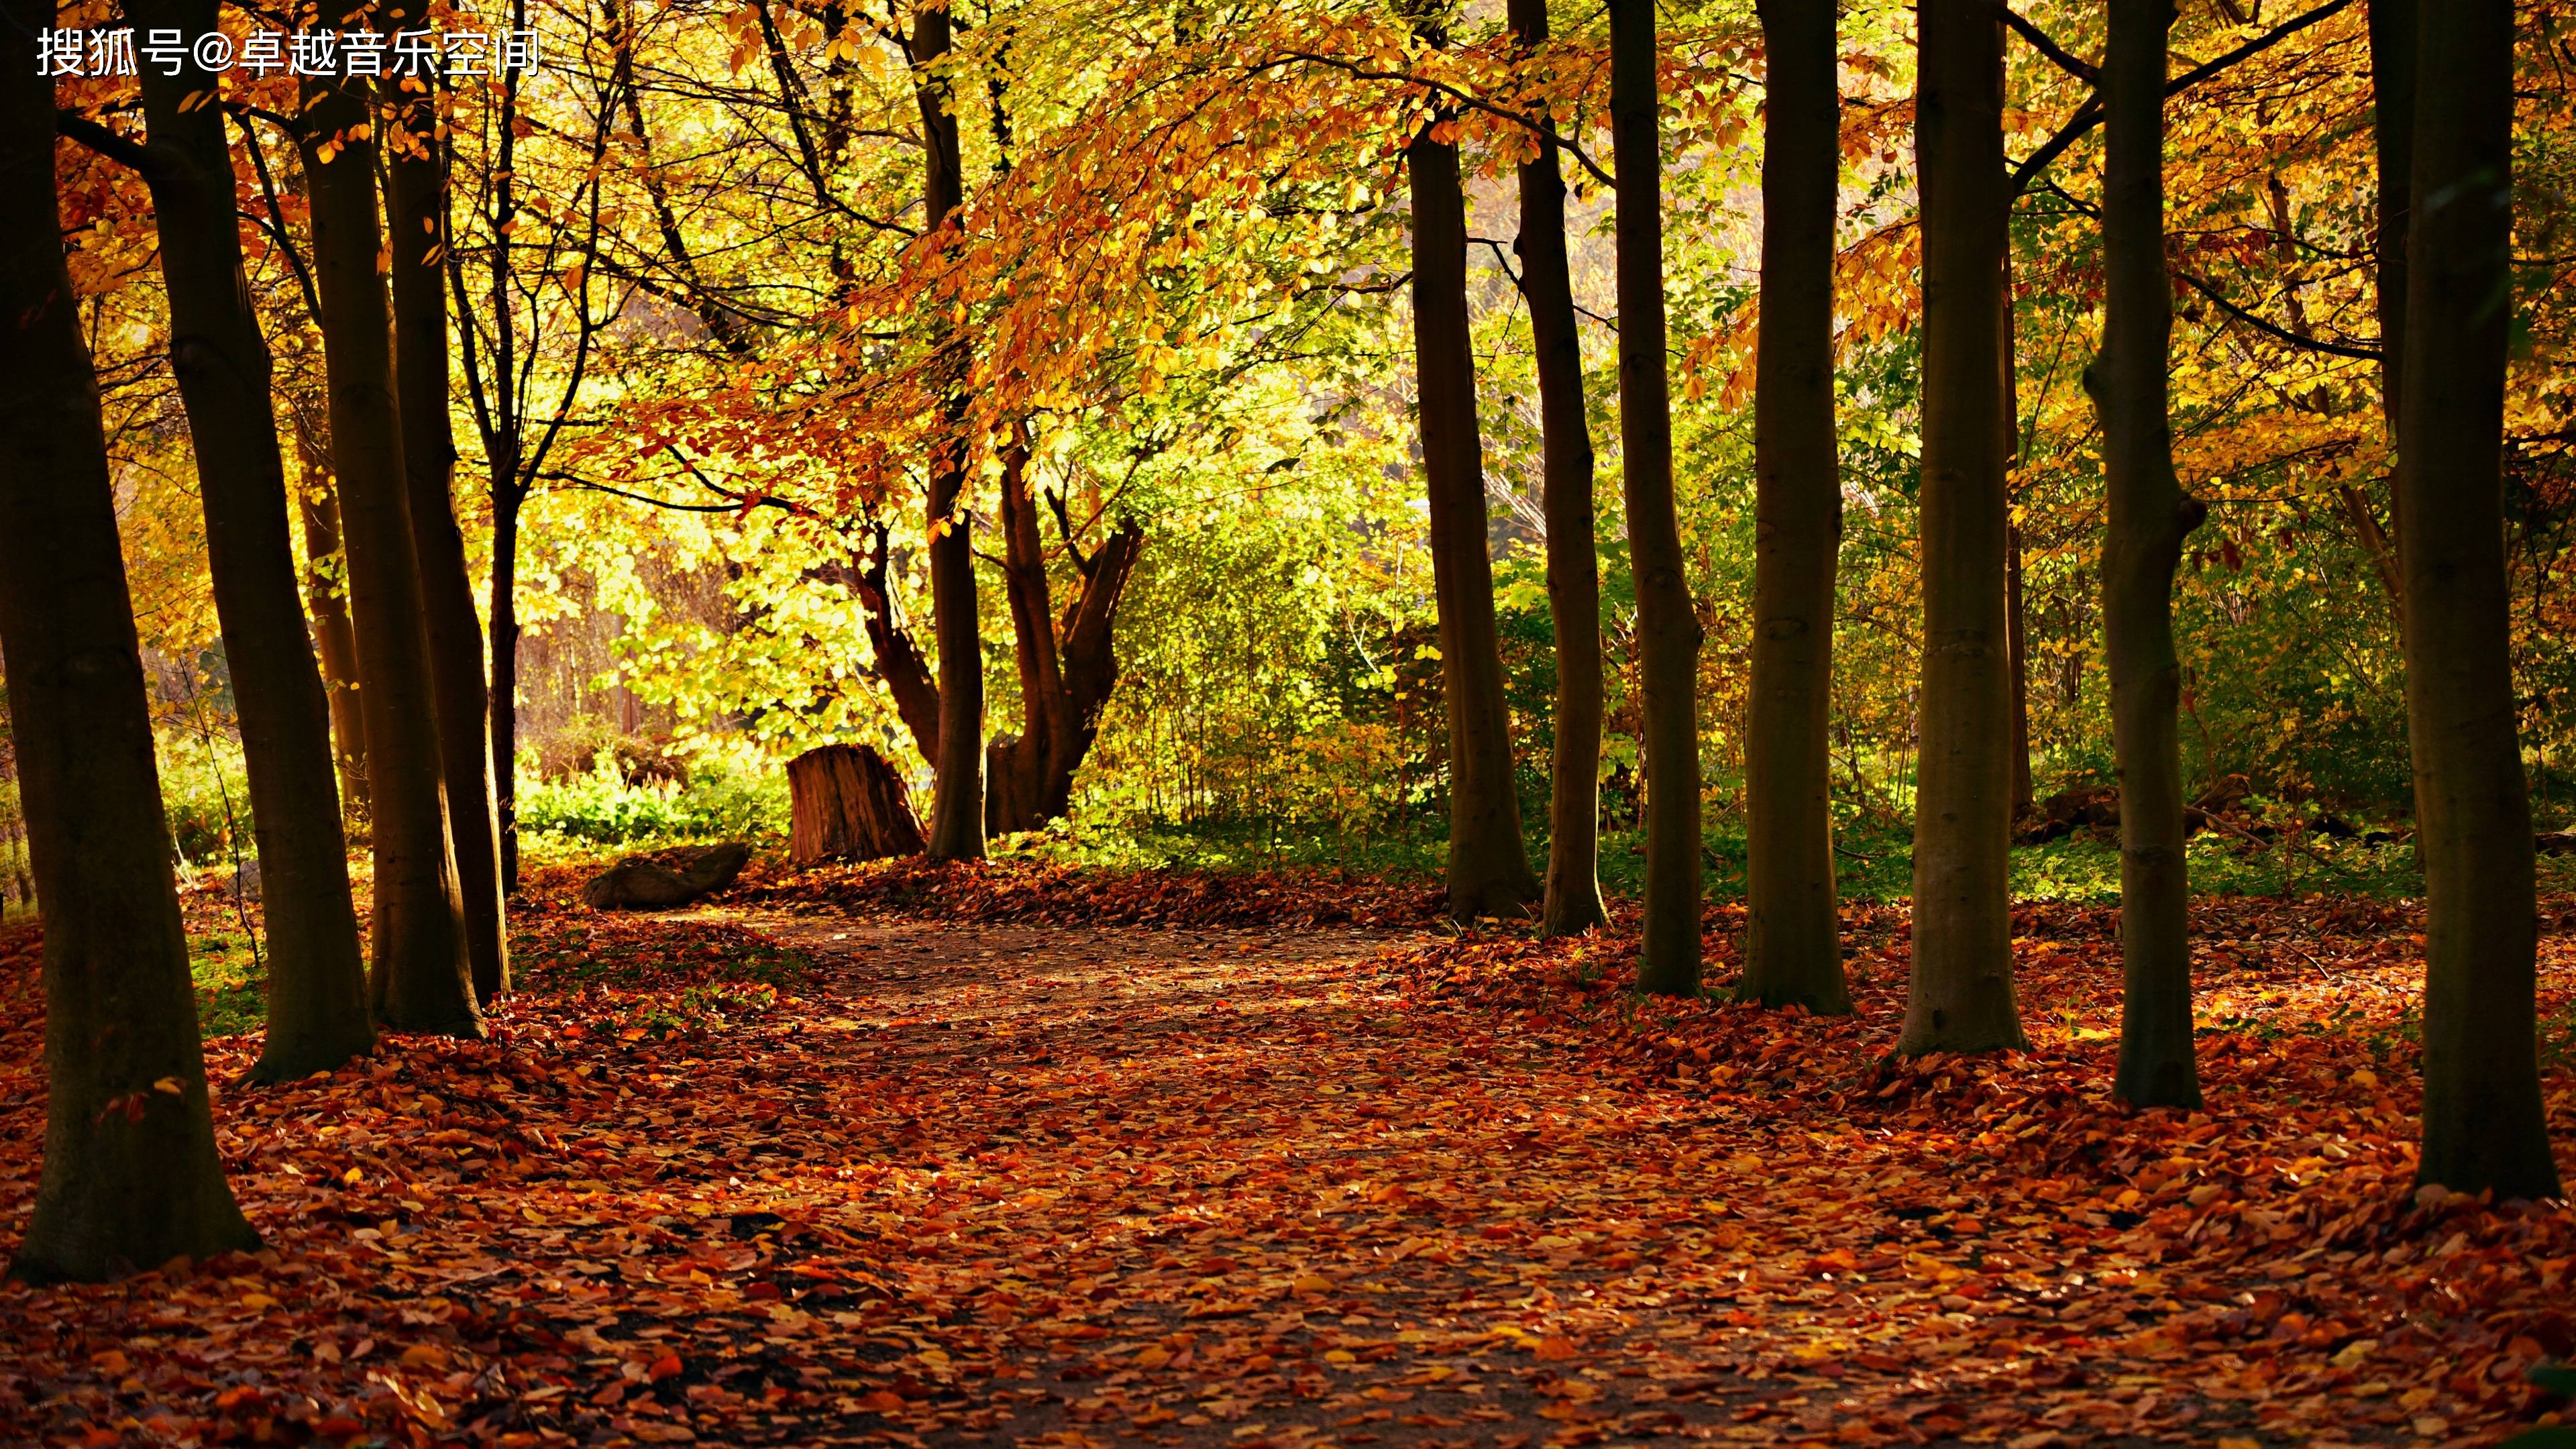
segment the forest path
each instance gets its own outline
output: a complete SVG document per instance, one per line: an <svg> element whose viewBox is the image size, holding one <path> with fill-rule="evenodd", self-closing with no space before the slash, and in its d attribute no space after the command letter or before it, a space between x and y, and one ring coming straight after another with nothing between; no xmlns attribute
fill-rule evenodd
<svg viewBox="0 0 2576 1449"><path fill-rule="evenodd" d="M1900 1329L1827 1268L1786 1283L1725 1250L1814 1206L1808 1175L1774 1175L1763 1134L1791 1127L1674 1093L1609 1083L1513 1016L1409 1002L1387 948L1417 941L1363 932L1048 927L711 912L811 955L821 967L800 1075L831 1086L833 1125L806 1124L809 1162L865 1165L902 1225L869 1264L916 1318L876 1311L810 1343L818 1359L854 1354L844 1393L825 1415L780 1414L786 1437L876 1429L932 1442L1479 1445L1631 1443L1667 1436L1750 1443L1863 1442L2151 1443L2148 1425L2200 1444L2228 1417L2192 1394L2101 1406L2115 1422L2063 1438L2034 1420L2062 1402L2066 1374L2029 1383L2033 1366L1871 1352Z"/></svg>

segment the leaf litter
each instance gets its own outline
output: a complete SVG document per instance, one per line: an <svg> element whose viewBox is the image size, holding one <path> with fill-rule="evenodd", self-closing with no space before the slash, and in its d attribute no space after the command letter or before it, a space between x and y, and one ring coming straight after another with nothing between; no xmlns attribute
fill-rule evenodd
<svg viewBox="0 0 2576 1449"><path fill-rule="evenodd" d="M1423 894L1285 875L1232 891L1172 872L1064 877L1021 866L907 868L758 881L689 916L603 916L573 904L570 874L540 874L517 920L522 990L501 1002L488 1043L394 1037L371 1062L289 1086L221 1089L220 1142L264 1250L84 1288L0 1287L0 1423L28 1443L797 1444L1571 1445L1679 1440L1773 1444L2244 1445L2482 1443L2565 1410L2546 1365L2576 1355L2576 1224L2565 1205L2493 1204L2412 1188L2419 921L2382 902L2197 902L2205 1112L2125 1113L2107 1102L2119 989L2112 912L2047 906L2020 913L2015 942L2030 1052L1889 1062L1907 949L1901 911L1848 911L1857 1014L1841 1020L1634 996L1632 936L1540 945L1506 933L1428 934ZM23 1227L43 1131L34 935L0 940L0 1206ZM2542 969L2544 1015L2576 1010L2566 916L2552 916ZM2546 1078L2555 1140L2576 1142L2576 1086L2563 1053ZM1741 920L1710 912L1711 977L1722 983ZM217 1082L238 1079L256 1039L210 1041Z"/></svg>

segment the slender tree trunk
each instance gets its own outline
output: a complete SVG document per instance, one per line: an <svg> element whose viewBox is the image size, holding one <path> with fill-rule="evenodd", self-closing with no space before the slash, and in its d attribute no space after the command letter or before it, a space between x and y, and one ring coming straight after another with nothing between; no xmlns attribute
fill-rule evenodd
<svg viewBox="0 0 2576 1449"><path fill-rule="evenodd" d="M506 449L490 461L489 480L493 512L493 547L488 616L491 680L489 718L495 822L502 890L506 896L517 893L519 876L519 844L515 808L517 646L521 635L514 596L520 512L527 494L516 480L516 454Z"/></svg>
<svg viewBox="0 0 2576 1449"><path fill-rule="evenodd" d="M874 653L876 674L886 683L900 716L923 758L935 766L939 758L940 701L938 687L909 629L896 621L890 577L889 529L880 523L874 527L873 550L867 566L856 573L856 589L865 610L863 621Z"/></svg>
<svg viewBox="0 0 2576 1449"><path fill-rule="evenodd" d="M967 436L967 340L947 331L939 341L948 392L942 404L942 434L931 459L928 505L928 543L940 710L933 808L926 854L935 859L972 859L984 856L982 647L966 497L973 453ZM963 202L959 125L946 75L929 69L951 53L952 24L947 8L924 6L916 14L911 44L927 153L925 227L935 232Z"/></svg>
<svg viewBox="0 0 2576 1449"><path fill-rule="evenodd" d="M1545 935L1563 937L1608 924L1598 880L1599 764L1603 717L1602 647L1593 487L1595 462L1586 413L1580 345L1565 232L1565 195L1553 122L1541 111L1537 153L1519 168L1521 286L1530 316L1541 410L1543 510L1546 523L1547 575L1557 664L1548 857L1542 922ZM1533 53L1548 40L1547 0L1510 0L1508 19L1522 53Z"/></svg>
<svg viewBox="0 0 2576 1449"><path fill-rule="evenodd" d="M1427 125L1413 135L1406 152L1412 223L1413 297L1420 422L1450 751L1450 836L1447 865L1448 908L1459 918L1523 916L1543 895L1528 860L1519 817L1493 595L1466 285L1466 216L1456 146L1433 138Z"/></svg>
<svg viewBox="0 0 2576 1449"><path fill-rule="evenodd" d="M1993 8L1977 0L1924 0L1919 9L1917 147L1922 199L1924 338L1920 512L1924 633L1915 829L1912 964L1901 1054L2023 1047L2012 973L2008 865L2012 786L2006 569L2007 507L2004 466L1999 314L2008 202L2001 130L2002 30Z"/></svg>
<svg viewBox="0 0 2576 1449"><path fill-rule="evenodd" d="M2504 393L2511 317L2511 196L2514 11L2510 0L2467 0L2425 10L2419 41L2408 294L2400 426L2404 647L2419 856L2427 889L2422 1182L2506 1198L2559 1195L2535 1053L2536 914L2533 836L2511 668L2501 471Z"/></svg>
<svg viewBox="0 0 2576 1449"><path fill-rule="evenodd" d="M1054 703L1063 693L1061 662L1054 631L1049 584L1035 503L1026 481L1030 455L1025 438L1016 433L1002 453L999 528L1004 546L1003 574L1022 698L1022 728L1015 740L994 742L987 782L986 825L989 835L1013 833L1040 828L1045 822L1040 796L1053 743Z"/></svg>
<svg viewBox="0 0 2576 1449"><path fill-rule="evenodd" d="M2021 450L2017 388L2017 331L2013 295L2011 246L2007 232L2002 275L1998 291L1998 382L2006 475L2006 591L2012 782L2011 818L2017 820L2036 809L2028 702L2028 638L2023 540L2019 525L2009 520L2014 497L2012 473L2019 465Z"/></svg>
<svg viewBox="0 0 2576 1449"><path fill-rule="evenodd" d="M372 1048L338 792L332 765L327 700L305 627L289 533L283 464L273 423L271 358L244 281L232 164L219 107L187 104L190 94L213 90L216 80L187 60L176 77L146 65L141 81L151 142L145 153L171 319L171 359L194 440L216 604L237 703L265 901L269 957L267 1036L255 1075L273 1081L333 1069ZM191 36L216 28L212 0L132 0L127 13L139 28L173 28Z"/></svg>
<svg viewBox="0 0 2576 1449"><path fill-rule="evenodd" d="M1836 1015L1852 1009L1841 954L1830 809L1830 715L1837 556L1842 527L1834 396L1833 269L1840 156L1835 0L1763 0L1759 7L1767 56L1763 190L1763 234L1755 407L1756 497L1755 619L1747 732L1748 917L1741 997L1775 1007L1793 1004Z"/></svg>
<svg viewBox="0 0 2576 1449"><path fill-rule="evenodd" d="M473 992L447 821L444 782L392 366L387 296L375 266L382 243L364 83L313 79L305 82L301 148L311 194L314 260L322 303L334 457L338 470L370 766L374 874L370 999L379 1020L396 1029L479 1036L486 1031Z"/></svg>
<svg viewBox="0 0 2576 1449"><path fill-rule="evenodd" d="M393 122L386 178L397 393L408 509L420 578L424 630L466 943L478 1000L488 1003L510 987L510 976L490 760L489 701L482 634L453 496L456 455L449 414L450 367L444 257L449 240L446 163L432 100L426 93L404 94L388 81L385 110ZM406 0L387 20L395 28L414 26L421 15L419 0Z"/></svg>
<svg viewBox="0 0 2576 1449"><path fill-rule="evenodd" d="M362 818L367 812L365 733L357 696L355 643L347 605L346 572L336 487L330 477L327 452L301 402L291 404L299 462L299 478L295 491L307 558L304 587L323 680L328 695L331 736L345 814Z"/></svg>
<svg viewBox="0 0 2576 1449"><path fill-rule="evenodd" d="M1701 835L1696 673L1702 631L1688 587L1673 485L1660 201L1659 104L1653 0L1611 0L1611 117L1618 182L1616 240L1622 474L1638 610L1645 762L1648 788L1641 986L1659 994L1694 995L1701 985Z"/></svg>
<svg viewBox="0 0 2576 1449"><path fill-rule="evenodd" d="M2195 1107L2201 1102L2193 1043L2188 887L2179 732L2180 669L2172 625L2172 586L2185 538L2205 517L2205 507L2181 488L2173 468L2168 410L2171 284L2166 267L2163 182L2164 102L2172 0L2111 0L2103 79L2106 167L2101 220L2108 291L2103 348L2085 379L2102 419L2109 514L2102 568L2104 613L2120 791L2121 933L2125 977L2117 1097L2136 1106Z"/></svg>
<svg viewBox="0 0 2576 1449"><path fill-rule="evenodd" d="M97 388L63 254L55 186L53 86L18 52L0 73L0 405L0 648L21 797L44 922L47 1118L41 1176L11 1276L29 1281L102 1280L122 1271L258 1245L230 1192L217 1151L133 617L122 561ZM22 37L55 25L51 0L7 0L9 28Z"/></svg>

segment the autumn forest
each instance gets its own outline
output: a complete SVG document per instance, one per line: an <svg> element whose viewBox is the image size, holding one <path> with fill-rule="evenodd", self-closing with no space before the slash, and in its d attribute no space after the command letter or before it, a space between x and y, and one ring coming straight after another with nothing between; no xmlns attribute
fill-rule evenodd
<svg viewBox="0 0 2576 1449"><path fill-rule="evenodd" d="M1558 1447L1669 1442L2051 1446L2576 1445L2576 406L2575 7L2529 0L0 0L0 1252L0 1444Z"/></svg>

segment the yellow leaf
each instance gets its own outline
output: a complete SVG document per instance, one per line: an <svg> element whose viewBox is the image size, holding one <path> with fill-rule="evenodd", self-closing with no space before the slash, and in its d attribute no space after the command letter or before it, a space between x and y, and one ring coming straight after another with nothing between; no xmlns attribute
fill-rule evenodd
<svg viewBox="0 0 2576 1449"><path fill-rule="evenodd" d="M155 1091L174 1096L183 1095L184 1088L176 1077L165 1076L156 1080L152 1085Z"/></svg>

